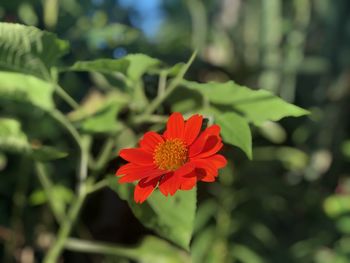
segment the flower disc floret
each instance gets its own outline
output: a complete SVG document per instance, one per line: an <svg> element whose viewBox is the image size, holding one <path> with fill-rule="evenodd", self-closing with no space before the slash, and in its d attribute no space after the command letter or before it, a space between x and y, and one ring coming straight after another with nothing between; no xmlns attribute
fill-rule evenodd
<svg viewBox="0 0 350 263"><path fill-rule="evenodd" d="M171 171L175 171L180 167L187 162L188 158L188 150L186 144L180 139L177 138L173 139L167 140L158 144L155 149L153 156L154 162L158 167L159 169Z"/></svg>

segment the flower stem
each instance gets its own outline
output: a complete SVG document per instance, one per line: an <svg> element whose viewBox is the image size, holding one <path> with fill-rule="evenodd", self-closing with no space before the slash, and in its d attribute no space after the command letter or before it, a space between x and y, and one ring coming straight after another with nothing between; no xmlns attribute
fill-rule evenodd
<svg viewBox="0 0 350 263"><path fill-rule="evenodd" d="M74 109L78 109L79 108L79 104L65 91L62 87L57 84L56 83L55 87L57 94L70 106Z"/></svg>
<svg viewBox="0 0 350 263"><path fill-rule="evenodd" d="M95 192L108 186L109 185L109 181L107 177L103 179L91 186L88 190L88 194L94 193Z"/></svg>
<svg viewBox="0 0 350 263"><path fill-rule="evenodd" d="M101 242L95 242L70 238L65 244L65 247L70 250L88 253L96 253L108 255L122 256L125 257L135 260L139 259L139 252L137 248L131 248L119 246Z"/></svg>
<svg viewBox="0 0 350 263"><path fill-rule="evenodd" d="M159 94L161 96L157 96L150 104L143 115L143 116L147 116L153 113L163 102L176 88L181 82L182 81L185 74L186 73L193 62L197 54L197 50L195 51L194 51L187 63L183 66L178 74L170 83L167 89L163 92Z"/></svg>
<svg viewBox="0 0 350 263"><path fill-rule="evenodd" d="M57 222L62 222L63 220L64 215L59 212L55 207L55 199L52 193L53 186L51 181L50 180L45 168L43 164L39 162L35 162L35 166L37 175L40 182L43 188L48 201L48 203Z"/></svg>
<svg viewBox="0 0 350 263"><path fill-rule="evenodd" d="M49 112L50 115L69 132L78 145L81 151L82 147L83 148L81 144L81 137L77 130L75 128L60 111L56 110L54 110Z"/></svg>
<svg viewBox="0 0 350 263"><path fill-rule="evenodd" d="M110 157L112 151L115 144L115 141L113 137L108 137L105 142L94 165L93 170L98 171L100 171L105 165L108 161Z"/></svg>
<svg viewBox="0 0 350 263"><path fill-rule="evenodd" d="M66 241L78 216L87 194L86 190L83 190L86 188L82 188L82 191L79 192L79 195L72 205L68 213L67 217L63 222L58 233L58 236L56 240L51 248L48 252L44 259L43 263L54 263L58 262L58 259L64 247Z"/></svg>

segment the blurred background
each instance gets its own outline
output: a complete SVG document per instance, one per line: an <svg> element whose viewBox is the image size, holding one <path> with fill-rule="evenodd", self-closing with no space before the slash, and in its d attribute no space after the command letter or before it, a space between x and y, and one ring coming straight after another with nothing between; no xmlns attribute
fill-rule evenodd
<svg viewBox="0 0 350 263"><path fill-rule="evenodd" d="M350 51L350 1L346 0L166 0L30 0L0 0L0 20L4 22L17 22L54 32L71 43L71 52L63 58L62 64L70 65L77 60L89 60L97 58L119 58L131 53L144 53L164 61L171 65L188 59L195 47L200 50L197 59L186 77L201 82L234 80L240 84L268 90L288 101L311 111L308 117L285 119L278 123L265 123L261 128L253 127L254 143L254 161L249 161L239 149L224 149L232 162L215 184L199 184L198 209L191 251L194 262L240 262L244 263L279 262L314 262L319 263L350 262ZM33 262L34 255L40 263L41 251L50 238L49 230L55 228L55 223L47 207L45 198L35 179L31 180L32 167L28 160L17 155L0 152L0 262ZM80 236L121 244L135 244L143 236L151 232L143 227L134 217L125 202L121 201L111 190L106 189L89 197L76 230ZM67 143L63 135L58 132L52 120L34 114L0 105L0 110L15 112L25 120L23 124L29 134L38 137L50 134L50 139L59 145ZM83 73L64 73L60 83L79 101L88 90L107 85L102 75ZM56 179L61 182L55 191L57 198L69 204L72 197L72 167L63 160L56 162ZM97 256L65 251L64 262L131 262L122 258ZM170 108L174 110L195 106L184 103L184 97L180 91L172 97ZM57 105L66 112L70 109L59 100ZM152 77L145 76L144 83L152 83ZM114 170L116 165L111 163L110 171Z"/></svg>

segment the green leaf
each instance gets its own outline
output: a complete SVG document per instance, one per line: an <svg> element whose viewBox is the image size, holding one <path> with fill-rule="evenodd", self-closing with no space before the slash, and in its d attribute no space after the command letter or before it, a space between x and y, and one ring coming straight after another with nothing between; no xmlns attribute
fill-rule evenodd
<svg viewBox="0 0 350 263"><path fill-rule="evenodd" d="M113 189L119 196L121 198L127 201L135 216L139 219L141 223L150 228L163 237L186 249L189 249L189 243L191 239L193 228L196 206L196 191L195 189L188 191L179 191L173 196L166 197L157 190L156 189L144 204L136 204L133 197L133 190L134 186L129 184L119 184L116 177L112 176L110 179L109 187Z"/></svg>
<svg viewBox="0 0 350 263"><path fill-rule="evenodd" d="M35 77L23 74L10 72L0 72L0 100L9 100L22 103L28 103L45 110L54 109L54 104L52 96L54 89L53 85L47 82Z"/></svg>
<svg viewBox="0 0 350 263"><path fill-rule="evenodd" d="M262 257L253 250L248 247L243 245L235 244L230 250L232 257L238 260L243 263L263 263L264 261Z"/></svg>
<svg viewBox="0 0 350 263"><path fill-rule="evenodd" d="M265 121L269 120L273 121L277 121L285 117L292 116L296 117L308 114L308 111L286 102L280 98L265 90L253 90L243 86L241 86L231 81L224 83L218 83L212 82L203 84L189 81L183 81L183 86L196 90L205 96L208 101L212 103L217 107L226 111L230 110L235 111L242 115L256 125L260 125Z"/></svg>
<svg viewBox="0 0 350 263"><path fill-rule="evenodd" d="M142 263L190 263L191 261L189 255L178 249L167 242L158 238L151 236L146 236L139 247L137 248L138 260Z"/></svg>
<svg viewBox="0 0 350 263"><path fill-rule="evenodd" d="M238 147L243 150L250 159L252 159L252 137L251 133L250 128L246 120L237 114L233 112L229 112L227 113L221 114L217 116L215 121L221 128L221 132L224 142L228 143Z"/></svg>
<svg viewBox="0 0 350 263"><path fill-rule="evenodd" d="M119 59L99 59L91 61L80 61L75 63L69 70L76 71L82 71L97 72L106 74L110 74L114 73L119 72L127 76L132 80L136 80L140 78L144 74L150 71L162 63L158 60L143 54L131 54Z"/></svg>
<svg viewBox="0 0 350 263"><path fill-rule="evenodd" d="M50 68L55 65L58 58L59 58L67 52L69 47L68 43L57 38L54 34L44 31L42 31L34 27L17 24L7 23L0 23L0 68L7 70L30 74L47 80L50 79Z"/></svg>
<svg viewBox="0 0 350 263"><path fill-rule="evenodd" d="M64 158L69 155L68 154L68 153L58 150L56 148L48 146L36 146L32 145L32 158L38 161L44 162L59 159Z"/></svg>
<svg viewBox="0 0 350 263"><path fill-rule="evenodd" d="M73 201L74 197L74 193L70 189L63 185L57 184L50 189L52 197L56 201L52 204L54 205L53 209L59 214L64 214L66 210L66 207ZM44 190L40 189L40 190L33 191L29 197L29 201L31 205L35 206L44 204L48 202L48 198Z"/></svg>
<svg viewBox="0 0 350 263"><path fill-rule="evenodd" d="M90 117L82 121L80 127L84 132L89 133L114 133L122 129L123 126L119 123L117 121L117 114L120 108L119 105L109 104L110 105L105 105L105 106Z"/></svg>
<svg viewBox="0 0 350 263"><path fill-rule="evenodd" d="M152 69L150 72L150 74L161 74L163 72L169 77L174 77L179 74L179 73L185 64L184 62L180 62L176 64L171 66L159 68Z"/></svg>
<svg viewBox="0 0 350 263"><path fill-rule="evenodd" d="M118 72L125 74L126 74L130 63L127 59L95 59L97 60L89 61L80 61L76 62L73 66L69 68L69 70L76 71L80 71L97 72L106 74L110 74Z"/></svg>
<svg viewBox="0 0 350 263"><path fill-rule="evenodd" d="M35 160L46 161L62 158L68 155L67 153L58 150L52 147L46 146L31 145L29 142L27 137L21 128L21 124L17 120L9 118L0 118L0 150L14 153L19 154L24 154L29 156Z"/></svg>
<svg viewBox="0 0 350 263"><path fill-rule="evenodd" d="M84 102L80 108L68 114L68 116L71 121L79 123L82 130L87 133L114 133L122 129L123 125L117 119L117 115L120 110L126 105L128 101L128 97L121 94L117 92L110 92L104 95L96 91L89 94L84 100Z"/></svg>
<svg viewBox="0 0 350 263"><path fill-rule="evenodd" d="M143 74L147 72L151 69L156 67L157 66L161 63L159 60L155 59L143 54L132 54L126 56L125 59L127 59L130 63L127 74L132 80L136 80L140 78Z"/></svg>
<svg viewBox="0 0 350 263"><path fill-rule="evenodd" d="M28 142L27 136L23 133L21 129L21 125L17 120L8 118L0 118L0 150L5 151L16 153L27 153L31 151L30 146Z"/></svg>

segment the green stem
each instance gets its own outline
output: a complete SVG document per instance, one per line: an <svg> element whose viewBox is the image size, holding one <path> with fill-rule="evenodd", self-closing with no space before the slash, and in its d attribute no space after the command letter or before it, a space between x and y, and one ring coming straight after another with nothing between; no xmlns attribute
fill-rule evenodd
<svg viewBox="0 0 350 263"><path fill-rule="evenodd" d="M141 116L147 116L152 114L163 102L176 88L181 82L182 81L185 74L188 70L190 66L193 62L197 54L197 50L195 51L194 51L192 55L188 61L181 69L177 76L173 79L169 85L169 87L159 96L154 99L150 104L143 115Z"/></svg>
<svg viewBox="0 0 350 263"><path fill-rule="evenodd" d="M81 139L80 143L81 149L81 154L79 170L78 179L78 191L81 191L85 185L88 173L88 166L89 154L89 150L91 142L91 138L90 137L85 135L85 136L80 137Z"/></svg>
<svg viewBox="0 0 350 263"><path fill-rule="evenodd" d="M154 115L141 115L143 116L139 116L133 120L133 124L150 123L166 123L168 116Z"/></svg>
<svg viewBox="0 0 350 263"><path fill-rule="evenodd" d="M138 260L140 258L138 249L136 248L130 248L118 246L100 242L94 242L76 239L71 238L66 241L65 246L69 250L87 253L95 253L109 255L121 256L129 258L134 260Z"/></svg>
<svg viewBox="0 0 350 263"><path fill-rule="evenodd" d="M81 137L77 130L75 128L67 119L62 113L56 110L52 110L54 111L50 111L49 114L63 126L72 136L78 145L81 151L82 147L81 142Z"/></svg>
<svg viewBox="0 0 350 263"><path fill-rule="evenodd" d="M95 192L99 190L108 186L109 184L109 180L106 178L105 178L91 186L88 190L88 194L94 193Z"/></svg>
<svg viewBox="0 0 350 263"><path fill-rule="evenodd" d="M50 180L43 164L39 162L35 162L35 166L38 178L44 190L46 196L48 200L49 205L56 219L59 223L63 221L64 215L59 212L55 207L55 203L56 201L53 195L52 194L53 185Z"/></svg>
<svg viewBox="0 0 350 263"><path fill-rule="evenodd" d="M58 234L57 238L53 245L50 249L45 257L43 262L46 263L54 263L58 262L58 259L64 247L65 243L71 232L73 226L77 218L85 199L87 192L85 191L80 191L78 197L72 205L65 220L62 224L58 233ZM84 189L84 187L81 188Z"/></svg>
<svg viewBox="0 0 350 263"><path fill-rule="evenodd" d="M162 70L159 76L158 91L158 96L162 96L164 93L166 88L167 78L167 71L163 70L163 72Z"/></svg>
<svg viewBox="0 0 350 263"><path fill-rule="evenodd" d="M115 144L115 142L113 138L112 137L108 137L106 141L96 161L94 169L98 171L102 169L108 161L110 157L111 152Z"/></svg>
<svg viewBox="0 0 350 263"><path fill-rule="evenodd" d="M55 86L57 94L69 105L74 109L78 109L79 108L79 104L65 91L62 87L57 84Z"/></svg>

